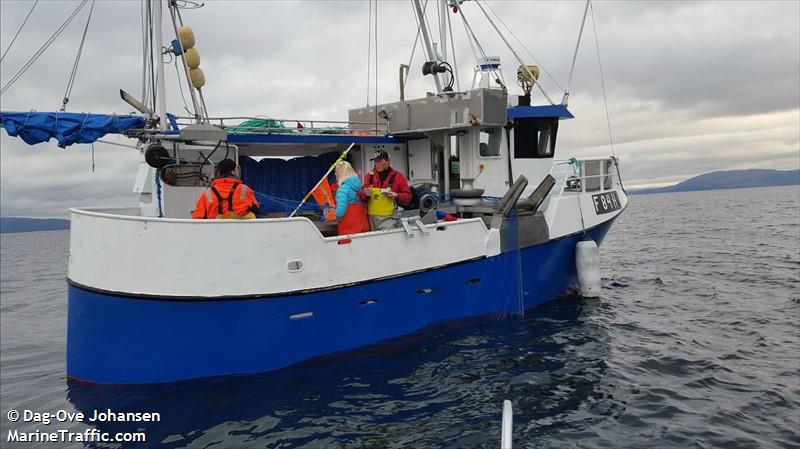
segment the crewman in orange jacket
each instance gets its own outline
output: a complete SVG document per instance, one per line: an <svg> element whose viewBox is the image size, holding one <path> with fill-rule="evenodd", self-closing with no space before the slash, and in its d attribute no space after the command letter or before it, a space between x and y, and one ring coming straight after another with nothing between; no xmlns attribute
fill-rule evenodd
<svg viewBox="0 0 800 449"><path fill-rule="evenodd" d="M193 219L253 219L259 212L260 206L255 197L254 191L246 186L237 175L237 165L232 159L224 159L217 164L215 171L215 177L210 188L199 197L195 209L192 213Z"/></svg>

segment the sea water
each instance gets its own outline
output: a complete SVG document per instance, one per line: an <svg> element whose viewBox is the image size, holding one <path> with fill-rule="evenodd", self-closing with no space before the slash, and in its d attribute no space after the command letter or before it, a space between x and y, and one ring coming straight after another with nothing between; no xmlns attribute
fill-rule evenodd
<svg viewBox="0 0 800 449"><path fill-rule="evenodd" d="M259 375L230 376L151 386L101 386L65 380L67 231L3 234L0 238L0 407L1 447L382 448L499 448L502 402L508 398L514 405L514 448L627 447L683 448L688 447L766 448L800 447L800 188L786 187L630 196L630 208L618 219L601 248L603 296L595 301L567 295L520 316L464 321L437 327L387 345ZM9 432L56 432L60 429L87 436L99 433L143 432L147 441L139 443L75 442L68 444L7 442ZM88 420L94 415L115 416L119 412L158 414L158 420ZM35 420L9 420L9 411L58 414L48 424Z"/></svg>

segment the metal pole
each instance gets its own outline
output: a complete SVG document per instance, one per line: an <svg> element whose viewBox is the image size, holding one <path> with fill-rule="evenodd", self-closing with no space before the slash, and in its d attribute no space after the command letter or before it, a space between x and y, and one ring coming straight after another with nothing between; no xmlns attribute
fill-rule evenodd
<svg viewBox="0 0 800 449"><path fill-rule="evenodd" d="M159 59L153 62L157 63L157 86L158 91L157 96L157 113L159 116L161 129L164 130L168 129L166 105L166 98L164 72L163 59L162 17L162 0L151 0L153 7L153 26L155 29L155 41L153 44L155 47L155 57Z"/></svg>
<svg viewBox="0 0 800 449"><path fill-rule="evenodd" d="M436 60L437 58L432 46L424 14L420 0L413 0L423 37L424 42L428 56L432 60ZM433 75L438 93L442 92L441 82L438 73L433 73Z"/></svg>
<svg viewBox="0 0 800 449"><path fill-rule="evenodd" d="M447 0L439 0L440 12L439 17L440 21L439 25L440 37L441 57L442 61L448 61L447 44L447 12L448 14ZM448 77L445 81L448 85L450 81Z"/></svg>

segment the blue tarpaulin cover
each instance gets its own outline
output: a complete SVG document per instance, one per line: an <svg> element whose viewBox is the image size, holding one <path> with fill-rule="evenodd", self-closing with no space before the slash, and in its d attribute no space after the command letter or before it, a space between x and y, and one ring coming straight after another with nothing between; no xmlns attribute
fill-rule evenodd
<svg viewBox="0 0 800 449"><path fill-rule="evenodd" d="M246 156L239 156L239 163L243 181L256 192L264 196L258 198L262 205L262 212L282 212L293 209L299 202L316 184L328 169L338 158L340 153L335 151L317 156L298 157L288 160L273 158L267 158L256 161ZM311 199L309 203L309 208L318 208ZM263 201L267 197L273 197L276 201Z"/></svg>
<svg viewBox="0 0 800 449"><path fill-rule="evenodd" d="M52 138L56 138L59 147L63 148L76 143L86 144L92 143L110 133L118 133L130 129L145 128L145 118L132 115L114 115L60 112L1 112L0 119L9 136L19 137L28 144L32 145L48 141Z"/></svg>

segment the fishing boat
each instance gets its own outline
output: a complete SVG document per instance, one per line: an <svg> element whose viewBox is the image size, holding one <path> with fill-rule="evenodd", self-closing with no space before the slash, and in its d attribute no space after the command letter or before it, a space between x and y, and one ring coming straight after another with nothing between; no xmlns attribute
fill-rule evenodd
<svg viewBox="0 0 800 449"><path fill-rule="evenodd" d="M154 54L146 67L153 82L150 101L121 92L121 97L139 112L128 116L71 113L3 112L0 118L7 133L31 144L55 138L62 145L89 143L111 132L131 137L142 154L134 187L139 207L72 208L68 276L67 377L90 382L118 384L160 383L211 376L266 372L322 356L349 351L419 331L433 324L474 317L521 313L578 287L588 295L598 295L597 247L628 203L616 157L555 159L559 121L573 118L567 106L568 93L560 103L531 104L539 88L539 68L520 60L516 75L521 92L513 96L503 80L500 59L478 49L471 89L454 88L454 72L447 56L447 22L441 22L438 43L427 25L425 4L412 0L425 57L422 71L436 91L406 100L403 81L409 67L400 66L400 97L397 101L350 109L347 120L333 122L209 116L203 96L204 80L192 30L184 24L181 11L187 2L146 0L147 21L160 24L162 11L169 11L174 39L165 45L158 25L145 37ZM392 167L405 174L415 193L414 206L395 212L395 228L338 236L335 222L325 221L320 205L301 202L326 177L333 162L347 158L361 177L372 169L371 158L382 150L391 155ZM243 181L259 194L263 214L252 220L195 220L190 217L197 197L207 191L216 164L229 157L238 161ZM163 55L179 58L192 100L191 114L183 117L168 113L164 85ZM436 4L445 12L443 21L464 19L462 8L477 7L491 21L484 2L443 1ZM580 246L586 242L590 250L584 257Z"/></svg>

